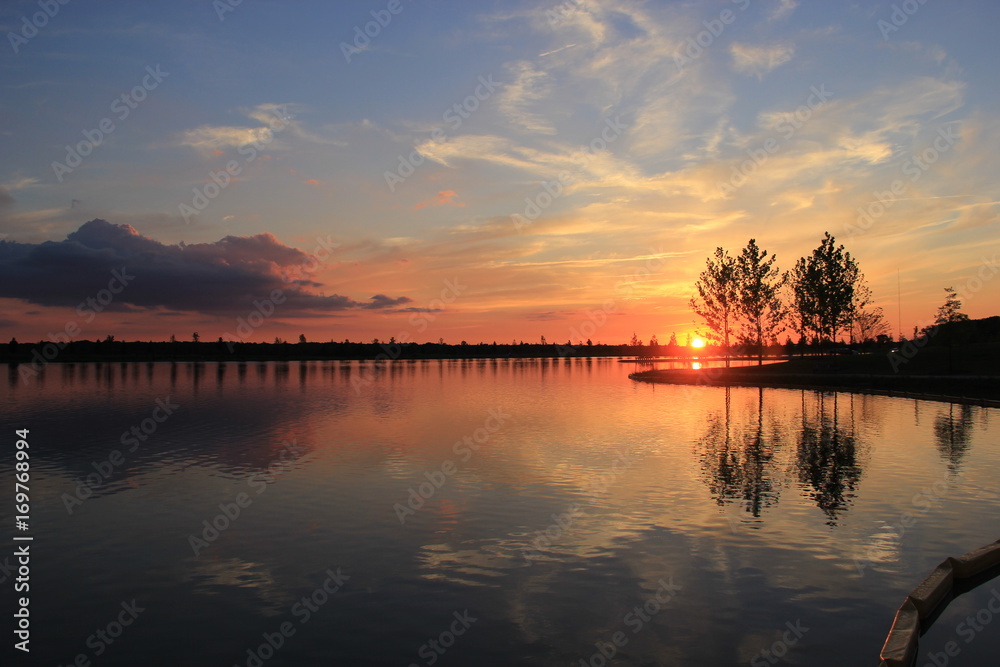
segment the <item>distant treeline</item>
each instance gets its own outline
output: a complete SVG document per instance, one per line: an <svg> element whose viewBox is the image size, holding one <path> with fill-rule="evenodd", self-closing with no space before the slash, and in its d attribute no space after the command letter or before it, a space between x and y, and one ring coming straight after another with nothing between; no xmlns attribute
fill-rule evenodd
<svg viewBox="0 0 1000 667"><path fill-rule="evenodd" d="M80 340L61 344L50 342L0 344L0 360L9 362L56 361L83 359L135 359L170 360L175 358L220 360L259 359L416 359L510 357L598 357L706 354L706 350L692 351L681 346L617 345L595 344L583 345L522 343L516 344L483 343L473 344L370 342L229 342L225 341L203 342L183 341L161 342L156 341Z"/></svg>
<svg viewBox="0 0 1000 667"><path fill-rule="evenodd" d="M414 359L558 357L710 357L725 354L724 347L713 345L698 349L676 344L587 344L525 343L511 344L487 343L469 344L377 342L280 342L264 343L219 341L209 342L179 341L119 341L109 337L103 340L17 342L0 344L0 362L41 365L57 361L117 360L161 360L190 359L222 361L248 359ZM923 345L955 344L1000 342L1000 315L989 318L943 324L919 339ZM845 345L821 346L786 340L785 344L765 346L763 354L770 357L845 351ZM900 344L886 337L882 341L850 346L855 351L877 351ZM735 356L755 357L760 350L753 346L734 346L729 352Z"/></svg>
<svg viewBox="0 0 1000 667"><path fill-rule="evenodd" d="M470 344L370 342L278 342L266 343L217 341L213 342L101 341L80 340L62 344L48 342L0 344L0 362L31 363L42 364L59 361L115 360L191 360L326 359L362 360L373 359L528 358L639 357L707 357L723 353L720 348L713 346L697 349L676 345L585 344L581 345L525 343L513 344L486 343ZM785 345L775 345L764 351L767 356L780 356L789 352ZM755 349L733 349L734 354L756 354Z"/></svg>

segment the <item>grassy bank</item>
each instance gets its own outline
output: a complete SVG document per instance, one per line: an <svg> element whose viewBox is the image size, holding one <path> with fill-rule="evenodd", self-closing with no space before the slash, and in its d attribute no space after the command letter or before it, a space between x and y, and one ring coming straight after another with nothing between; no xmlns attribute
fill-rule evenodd
<svg viewBox="0 0 1000 667"><path fill-rule="evenodd" d="M799 358L761 366L691 370L655 370L633 373L628 377L638 381L715 386L737 385L787 387L869 392L897 395L918 395L941 400L965 399L971 402L1000 405L1000 344L979 344L951 347L902 348L899 352L870 354Z"/></svg>

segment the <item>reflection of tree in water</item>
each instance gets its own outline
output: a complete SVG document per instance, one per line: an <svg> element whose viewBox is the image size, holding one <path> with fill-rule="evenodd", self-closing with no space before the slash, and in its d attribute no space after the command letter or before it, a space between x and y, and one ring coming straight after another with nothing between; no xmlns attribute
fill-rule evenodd
<svg viewBox="0 0 1000 667"><path fill-rule="evenodd" d="M806 392L803 390L802 417L797 454L798 477L801 484L812 489L808 494L828 517L827 525L834 526L839 514L847 509L863 471L858 461L858 445L854 434L853 421L845 426L839 423L838 406L838 394L833 392L832 399L818 391L818 404L811 411L806 404Z"/></svg>
<svg viewBox="0 0 1000 667"><path fill-rule="evenodd" d="M965 405L959 406L959 415L955 414L955 404L949 404L948 414L940 414L935 418L934 429L938 449L942 457L948 461L948 469L953 473L957 472L969 446L969 442L972 434L973 416L971 406Z"/></svg>
<svg viewBox="0 0 1000 667"><path fill-rule="evenodd" d="M765 436L763 409L763 388L759 388L756 426L732 438L731 388L725 387L725 415L709 419L709 431L703 440L705 449L701 457L710 490L717 503L723 505L735 500L742 500L741 506L755 518L760 517L762 509L776 503L780 487L774 471L774 452L780 442L777 430L769 437Z"/></svg>

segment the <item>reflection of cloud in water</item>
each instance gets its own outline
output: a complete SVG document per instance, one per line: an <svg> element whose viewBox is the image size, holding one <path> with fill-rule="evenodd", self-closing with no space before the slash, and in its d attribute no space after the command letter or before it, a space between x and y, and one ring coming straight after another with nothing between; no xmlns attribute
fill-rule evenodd
<svg viewBox="0 0 1000 667"><path fill-rule="evenodd" d="M441 543L423 546L417 555L417 559L422 571L420 576L425 579L446 581L465 586L478 586L501 587L500 578L505 576L513 561L511 555L488 545L456 547L449 544Z"/></svg>
<svg viewBox="0 0 1000 667"><path fill-rule="evenodd" d="M201 558L188 559L192 566L187 577L196 592L207 595L231 595L233 588L242 589L258 598L261 602L256 608L263 616L276 616L286 612L295 599L289 592L294 589L288 586L288 582L277 582L271 569L265 564L245 561L238 558L213 558L206 554Z"/></svg>
<svg viewBox="0 0 1000 667"><path fill-rule="evenodd" d="M868 537L863 554L861 554L865 561L882 564L898 562L901 556L901 539L895 528L888 524L884 524L879 530Z"/></svg>

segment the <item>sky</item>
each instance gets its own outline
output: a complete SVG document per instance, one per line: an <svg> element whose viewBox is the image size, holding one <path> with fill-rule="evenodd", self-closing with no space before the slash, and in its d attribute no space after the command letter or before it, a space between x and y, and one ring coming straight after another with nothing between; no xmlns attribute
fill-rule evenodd
<svg viewBox="0 0 1000 667"><path fill-rule="evenodd" d="M614 342L693 333L699 323L687 304L706 258L720 245L735 255L753 237L788 270L829 232L857 259L894 332L928 324L952 285L972 318L1000 314L998 243L1000 172L1000 90L996 76L1000 4L990 1L827 2L803 0L468 2L393 0L367 2L189 1L145 3L38 0L0 4L0 337L32 341L70 330L75 338L137 340L191 339L298 340L498 341Z"/></svg>

